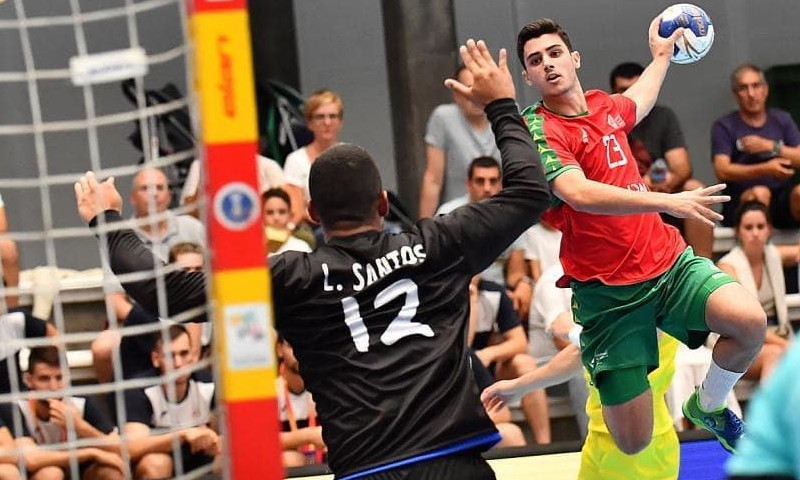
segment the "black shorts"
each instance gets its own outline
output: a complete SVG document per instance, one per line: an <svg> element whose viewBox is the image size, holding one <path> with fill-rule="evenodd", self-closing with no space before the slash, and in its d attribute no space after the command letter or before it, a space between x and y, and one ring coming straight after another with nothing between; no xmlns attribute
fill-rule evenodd
<svg viewBox="0 0 800 480"><path fill-rule="evenodd" d="M471 450L412 464L407 466L376 473L359 478L358 480L496 480L495 473L478 451Z"/></svg>

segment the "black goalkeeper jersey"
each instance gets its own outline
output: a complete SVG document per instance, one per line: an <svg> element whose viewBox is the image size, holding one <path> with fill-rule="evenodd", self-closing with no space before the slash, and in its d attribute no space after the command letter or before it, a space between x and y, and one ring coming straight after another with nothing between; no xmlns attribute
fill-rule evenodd
<svg viewBox="0 0 800 480"><path fill-rule="evenodd" d="M410 233L390 234L373 231L331 240L311 253L287 252L270 258L276 327L294 348L307 389L313 394L329 455L329 465L338 477L384 469L403 461L442 455L465 448L486 448L496 440L496 433L479 400L479 392L469 366L466 342L469 279L486 268L501 252L527 229L549 205L549 188L530 136L513 100L499 100L486 107L503 159L503 191L491 198L464 206L447 215L419 221ZM117 274L153 268L153 257L128 230L113 232L108 240L112 268ZM194 272L172 272L165 277L170 315L205 303L204 275ZM126 285L131 296L148 309L157 308L155 281L145 281ZM120 215L106 211L106 220L115 221Z"/></svg>

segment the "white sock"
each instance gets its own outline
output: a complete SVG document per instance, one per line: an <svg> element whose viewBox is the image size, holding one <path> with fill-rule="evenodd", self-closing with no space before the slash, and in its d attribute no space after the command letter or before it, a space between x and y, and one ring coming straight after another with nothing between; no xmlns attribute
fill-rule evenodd
<svg viewBox="0 0 800 480"><path fill-rule="evenodd" d="M737 382L742 376L744 372L734 372L723 369L712 360L709 369L703 382L698 390L698 399L701 408L708 412L716 410L723 406L727 396Z"/></svg>

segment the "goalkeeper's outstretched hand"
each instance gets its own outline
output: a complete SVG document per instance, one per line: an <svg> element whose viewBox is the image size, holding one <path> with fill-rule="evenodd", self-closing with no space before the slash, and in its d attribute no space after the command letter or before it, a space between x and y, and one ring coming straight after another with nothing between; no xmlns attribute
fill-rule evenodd
<svg viewBox="0 0 800 480"><path fill-rule="evenodd" d="M78 180L74 185L78 213L84 222L88 223L98 215L107 210L115 210L121 213L122 205L122 199L114 184L114 178L111 177L100 183L93 172L89 171Z"/></svg>

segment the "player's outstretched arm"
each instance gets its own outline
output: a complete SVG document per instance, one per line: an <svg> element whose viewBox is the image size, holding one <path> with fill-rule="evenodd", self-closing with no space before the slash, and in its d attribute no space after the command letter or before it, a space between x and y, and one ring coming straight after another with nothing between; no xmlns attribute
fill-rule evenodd
<svg viewBox="0 0 800 480"><path fill-rule="evenodd" d="M74 184L78 212L82 219L93 227L98 225L100 217L108 224L121 221L122 200L112 178L99 182L93 172L88 172ZM157 267L153 254L130 229L116 229L111 226L102 234L105 235L111 269L117 275L139 272L154 272ZM201 272L189 272L178 270L164 274L164 283L167 293L167 307L170 317L190 309L206 305L205 274ZM158 287L155 278L147 278L142 280L123 284L126 292L147 310L159 315ZM198 314L192 321L207 321L206 314Z"/></svg>
<svg viewBox="0 0 800 480"><path fill-rule="evenodd" d="M675 42L684 33L682 28L676 29L669 38L663 38L658 33L660 18L660 14L650 23L648 34L652 60L639 78L623 95L636 102L636 124L648 115L655 103L668 69Z"/></svg>
<svg viewBox="0 0 800 480"><path fill-rule="evenodd" d="M507 64L507 53L501 50L496 63L484 42L469 40L459 50L465 66L473 75L474 80L472 86L466 86L453 79L447 79L445 84L477 104L483 106L492 127L501 157L503 168L503 189L495 196L484 201L470 203L449 214L432 219L439 228L428 230L437 237L428 244L440 244L442 251L450 252L448 256L464 256L466 266L471 274L480 272L500 255L503 250L526 229L535 222L549 205L550 199L549 189L538 154L514 100L515 91L512 77ZM441 235L443 229L449 235ZM443 238L446 244L441 244Z"/></svg>
<svg viewBox="0 0 800 480"><path fill-rule="evenodd" d="M570 344L559 352L545 365L533 371L512 380L501 380L484 389L481 395L481 400L486 410L491 411L516 402L529 392L545 388L565 382L581 369L580 350L574 345Z"/></svg>
<svg viewBox="0 0 800 480"><path fill-rule="evenodd" d="M552 181L553 192L559 198L576 210L595 214L622 215L657 212L664 212L677 217L695 219L713 227L715 221L720 221L723 217L709 207L715 204L727 202L731 198L726 195L716 195L726 188L726 184L718 184L690 191L671 194L656 192L645 192L627 189L594 181L586 178L580 169L572 169L564 172Z"/></svg>

